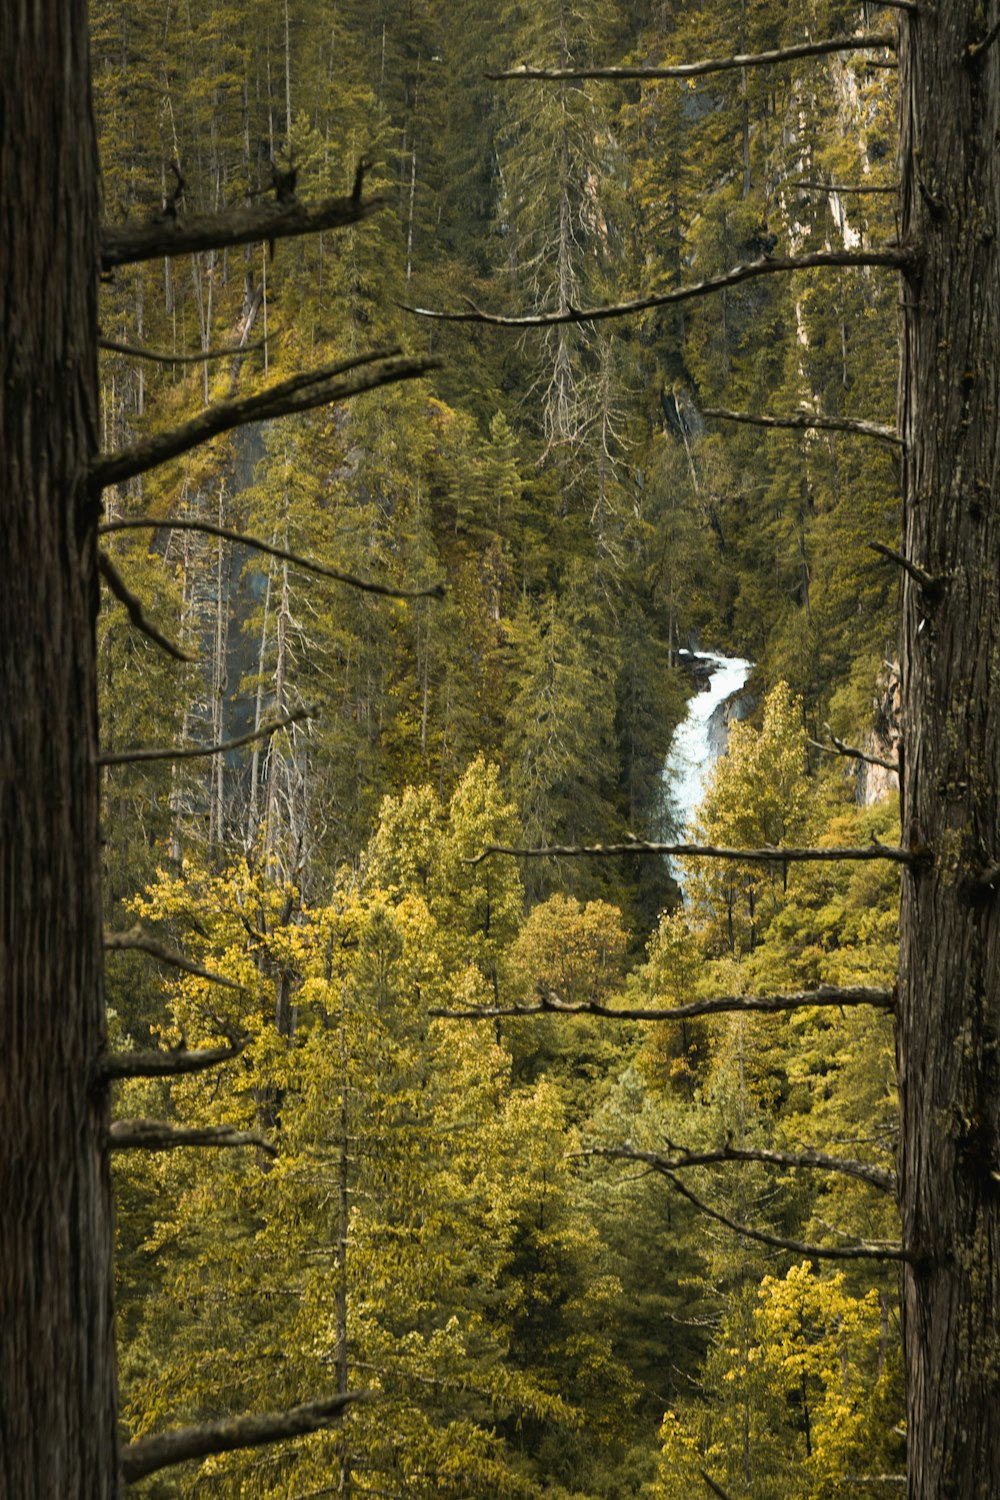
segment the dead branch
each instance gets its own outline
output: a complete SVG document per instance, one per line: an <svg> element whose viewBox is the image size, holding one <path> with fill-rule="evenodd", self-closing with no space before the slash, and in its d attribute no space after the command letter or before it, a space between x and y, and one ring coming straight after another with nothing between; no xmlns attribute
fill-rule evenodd
<svg viewBox="0 0 1000 1500"><path fill-rule="evenodd" d="M117 453L99 455L91 467L90 478L99 487L117 484L157 466L222 433L242 425L309 410L383 386L417 377L442 366L439 357L390 356L379 351L281 381L256 395L218 402L188 421L166 431L148 437ZM351 378L336 378L364 366L372 367Z"/></svg>
<svg viewBox="0 0 1000 1500"><path fill-rule="evenodd" d="M112 594L124 605L132 625L172 658L183 663L190 663L196 659L186 653L160 631L145 613L142 601L130 589L107 553L99 550L97 559L100 572Z"/></svg>
<svg viewBox="0 0 1000 1500"><path fill-rule="evenodd" d="M342 1415L350 1404L368 1398L368 1392L342 1394L293 1407L285 1411L224 1419L140 1438L125 1447L122 1454L122 1473L126 1483L132 1483L158 1470L208 1455L267 1445L308 1434L325 1427Z"/></svg>
<svg viewBox="0 0 1000 1500"><path fill-rule="evenodd" d="M145 953L168 965L227 988L242 991L245 987L235 981L207 969L162 944L154 937L137 925L125 932L104 932L104 947L107 952L136 951Z"/></svg>
<svg viewBox="0 0 1000 1500"><path fill-rule="evenodd" d="M824 753L854 759L889 770L898 774L899 770L898 762L876 756L847 744L831 733L831 744L827 745L810 738L807 743L812 747Z"/></svg>
<svg viewBox="0 0 1000 1500"><path fill-rule="evenodd" d="M726 71L769 65L840 52L895 48L895 37L890 33L862 33L858 35L803 43L765 52L704 59L690 63L652 67L636 65L548 69L536 68L525 65L501 72L487 73L486 77L496 81L520 81L524 80L567 81L589 79L634 80L648 81L691 78Z"/></svg>
<svg viewBox="0 0 1000 1500"><path fill-rule="evenodd" d="M841 431L866 436L898 446L902 446L902 440L894 429L878 424L858 419L823 416L805 412L790 414L786 416L760 415L717 408L702 408L702 416L768 428Z"/></svg>
<svg viewBox="0 0 1000 1500"><path fill-rule="evenodd" d="M188 747L138 747L129 751L104 753L97 757L97 765L105 766L207 757L228 752L253 742L266 738L291 725L315 716L315 709L306 707L265 724L258 729L228 740L208 745Z"/></svg>
<svg viewBox="0 0 1000 1500"><path fill-rule="evenodd" d="M798 180L790 179L787 185L795 189L814 190L830 193L834 192L840 194L896 194L899 190L898 184L883 185L827 183L821 181L809 180Z"/></svg>
<svg viewBox="0 0 1000 1500"><path fill-rule="evenodd" d="M249 1038L241 1038L226 1047L199 1049L153 1049L142 1051L105 1053L99 1060L95 1071L99 1079L104 1080L143 1077L166 1077L183 1075L205 1070L239 1055L248 1044Z"/></svg>
<svg viewBox="0 0 1000 1500"><path fill-rule="evenodd" d="M862 987L846 988L822 986L814 990L764 996L726 996L697 1000L670 1008L612 1007L595 1002L565 1003L550 991L543 992L540 1001L534 1004L456 1009L430 1008L428 1014L439 1018L484 1020L556 1014L565 1015L594 1015L617 1021L644 1022L677 1022L701 1016L725 1013L777 1013L803 1008L871 1006L878 1009L893 1010L895 1003L893 992L883 989Z"/></svg>
<svg viewBox="0 0 1000 1500"><path fill-rule="evenodd" d="M101 535L135 529L155 529L196 531L222 538L278 558L304 570L363 591L386 597L403 599L428 598L444 598L446 590L442 582L424 588L406 589L394 587L359 577L230 528L195 519L147 517L125 518L101 524L97 529Z"/></svg>
<svg viewBox="0 0 1000 1500"><path fill-rule="evenodd" d="M169 1150L181 1148L229 1148L251 1146L274 1158L279 1154L276 1147L258 1134L239 1130L229 1125L190 1127L176 1127L167 1122L148 1119L117 1120L111 1124L108 1139L110 1150L137 1149L151 1151Z"/></svg>
<svg viewBox="0 0 1000 1500"><path fill-rule="evenodd" d="M622 843L525 847L488 845L477 855L465 858L464 863L475 865L494 855L534 858L545 857L620 857L626 855L649 855L677 857L704 857L748 863L782 863L886 860L907 865L926 863L930 855L917 853L899 846L883 844L874 839L868 847L788 848L772 846L756 849L743 849L686 843L666 844L635 839Z"/></svg>
<svg viewBox="0 0 1000 1500"><path fill-rule="evenodd" d="M105 351L121 353L130 357L171 365L191 363L205 363L215 360L261 350L265 347L265 339L251 343L201 352L182 354L172 354L101 337L98 341L98 347Z"/></svg>
<svg viewBox="0 0 1000 1500"><path fill-rule="evenodd" d="M147 222L104 225L101 229L101 270L106 272L120 265L254 242L273 241L287 237L346 227L364 220L384 205L381 197L364 200L353 194L349 197L333 197L310 206L295 199L283 203L262 202L250 207L233 207L219 213L187 218L156 218Z"/></svg>
<svg viewBox="0 0 1000 1500"><path fill-rule="evenodd" d="M574 1154L581 1156L644 1162L659 1171L672 1171L727 1162L757 1162L767 1165L795 1170L819 1170L853 1177L887 1193L895 1193L896 1174L859 1161L839 1158L814 1150L796 1153L759 1148L741 1148L729 1145L711 1150L694 1151L669 1145L671 1150L680 1153L670 1159L655 1152L637 1150L629 1145L614 1147L591 1147Z"/></svg>
<svg viewBox="0 0 1000 1500"><path fill-rule="evenodd" d="M690 1202L698 1211L736 1233L763 1244L811 1259L826 1259L837 1260L864 1259L882 1261L911 1261L912 1257L902 1246L878 1244L866 1242L842 1246L821 1246L773 1235L732 1219L706 1203L682 1183L674 1172L653 1164L652 1169L662 1176L679 1194Z"/></svg>
<svg viewBox="0 0 1000 1500"><path fill-rule="evenodd" d="M699 1468L699 1474L706 1485L719 1500L731 1500L731 1498L726 1490L703 1469Z"/></svg>
<svg viewBox="0 0 1000 1500"><path fill-rule="evenodd" d="M995 42L1000 34L1000 18L990 28L980 41L969 45L966 49L966 55L969 62L976 61Z"/></svg>
<svg viewBox="0 0 1000 1500"><path fill-rule="evenodd" d="M665 292L585 309L565 308L557 312L520 315L493 314L471 304L466 311L452 312L399 304L403 310L420 317L453 322L477 322L498 326L520 328L547 327L562 324L588 322L629 315L707 295L760 276L826 267L868 267L883 266L903 270L912 263L912 254L899 247L888 247L882 250L858 251L843 250L809 252L800 256L768 257L736 266L724 273Z"/></svg>
<svg viewBox="0 0 1000 1500"><path fill-rule="evenodd" d="M933 575L919 565L913 562L897 550L877 542L868 542L868 548L893 562L909 575L919 585L926 595L933 597L939 596L943 588L943 580Z"/></svg>

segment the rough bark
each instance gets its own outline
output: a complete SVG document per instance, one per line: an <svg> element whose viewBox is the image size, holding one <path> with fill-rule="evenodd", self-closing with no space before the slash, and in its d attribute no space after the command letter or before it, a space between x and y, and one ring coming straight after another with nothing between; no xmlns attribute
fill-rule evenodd
<svg viewBox="0 0 1000 1500"><path fill-rule="evenodd" d="M904 281L898 429L903 440L904 556L944 585L933 599L909 569L902 576L903 842L932 849L934 862L903 873L898 1048L901 1120L900 1170L904 1243L920 1257L903 1273L910 1500L987 1500L1000 1484L1000 1184L1000 906L995 892L978 881L1000 851L1000 799L997 772L1000 744L1000 446L997 435L1000 394L1000 46L971 51L987 32L978 0L941 0L901 22L901 229L920 260Z"/></svg>
<svg viewBox="0 0 1000 1500"><path fill-rule="evenodd" d="M97 357L98 172L89 90L86 0L3 0L0 10L0 367L0 492L4 504L0 620L0 1158L3 1199L0 1230L0 1492L3 1500L106 1499L119 1489L112 1302L112 1226L105 1089L88 1087L90 1068L105 1044L96 771L95 621L98 593L94 502L85 482L98 434Z"/></svg>

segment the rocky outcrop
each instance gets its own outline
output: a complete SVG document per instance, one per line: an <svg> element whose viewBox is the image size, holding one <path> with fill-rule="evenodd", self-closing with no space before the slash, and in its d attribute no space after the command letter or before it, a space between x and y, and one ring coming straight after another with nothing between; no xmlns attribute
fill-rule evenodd
<svg viewBox="0 0 1000 1500"><path fill-rule="evenodd" d="M726 752L730 723L740 722L750 717L757 705L757 697L744 689L739 689L721 701L714 710L708 722L708 743L712 758L716 759Z"/></svg>
<svg viewBox="0 0 1000 1500"><path fill-rule="evenodd" d="M864 740L862 747L869 754L888 760L898 760L900 736L900 714L901 696L899 666L893 662L885 662L877 678L873 706L873 727ZM859 805L870 806L882 800L892 792L898 791L899 781L897 773L880 766L859 762L856 783L856 795Z"/></svg>

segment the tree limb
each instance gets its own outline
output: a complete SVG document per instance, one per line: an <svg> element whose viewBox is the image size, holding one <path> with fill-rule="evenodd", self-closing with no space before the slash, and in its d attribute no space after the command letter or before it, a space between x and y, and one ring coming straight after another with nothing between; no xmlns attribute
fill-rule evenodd
<svg viewBox="0 0 1000 1500"><path fill-rule="evenodd" d="M341 1416L350 1404L368 1398L368 1392L342 1394L297 1406L284 1411L225 1419L140 1438L125 1447L122 1454L122 1473L126 1483L132 1483L158 1470L209 1455L280 1442L319 1430Z"/></svg>
<svg viewBox="0 0 1000 1500"><path fill-rule="evenodd" d="M866 1242L842 1246L820 1246L773 1235L732 1219L706 1203L685 1186L673 1172L652 1164L652 1168L701 1213L722 1224L732 1231L760 1243L812 1259L829 1259L834 1260L865 1259L881 1261L911 1261L912 1257L902 1246L873 1244Z"/></svg>
<svg viewBox="0 0 1000 1500"><path fill-rule="evenodd" d="M797 1170L818 1170L842 1174L865 1182L883 1192L895 1193L896 1177L894 1173L859 1161L839 1158L817 1151L793 1153L762 1148L741 1148L729 1145L711 1150L695 1151L674 1147L670 1142L670 1149L681 1152L677 1157L667 1158L655 1152L638 1150L628 1145L617 1147L589 1147L575 1155L645 1162L659 1171L671 1171L726 1162L754 1162Z"/></svg>
<svg viewBox="0 0 1000 1500"><path fill-rule="evenodd" d="M169 1150L180 1148L228 1148L252 1146L273 1157L279 1154L275 1146L257 1133L241 1131L232 1126L176 1127L167 1122L148 1119L117 1120L111 1124L108 1139L110 1150L136 1149L152 1151Z"/></svg>
<svg viewBox="0 0 1000 1500"><path fill-rule="evenodd" d="M142 601L131 590L107 553L99 550L97 558L99 570L112 594L124 605L132 625L172 658L183 663L191 663L196 659L185 652L161 632L145 613Z"/></svg>
<svg viewBox="0 0 1000 1500"><path fill-rule="evenodd" d="M487 72L485 77L497 81L520 81L524 80L567 81L589 79L635 80L647 81L691 78L721 72L768 65L839 52L895 48L895 37L890 33L863 33L856 35L803 43L764 52L703 59L690 63L652 67L638 65L545 69L523 65L501 72Z"/></svg>
<svg viewBox="0 0 1000 1500"><path fill-rule="evenodd" d="M902 446L902 440L894 429L883 425L858 419L823 416L804 412L783 416L759 415L718 408L702 408L702 416L768 428L841 431L866 436L898 446Z"/></svg>
<svg viewBox="0 0 1000 1500"><path fill-rule="evenodd" d="M167 1077L193 1073L207 1069L239 1055L248 1044L249 1038L241 1038L228 1046L204 1049L153 1049L142 1051L105 1053L99 1060L95 1072L100 1080L142 1077Z"/></svg>
<svg viewBox="0 0 1000 1500"><path fill-rule="evenodd" d="M869 846L856 847L806 848L767 846L757 849L744 849L688 843L666 844L635 839L622 843L525 847L488 845L477 855L464 858L464 863L475 865L496 854L517 857L620 857L626 855L651 855L677 857L704 857L749 863L754 862L778 864L806 862L859 861L884 860L909 865L927 862L930 857L899 846L883 844L874 839Z"/></svg>
<svg viewBox="0 0 1000 1500"><path fill-rule="evenodd" d="M921 566L913 562L897 550L877 542L868 542L868 548L898 565L904 571L921 587L925 594L933 598L939 596L943 589L943 580L930 573Z"/></svg>
<svg viewBox="0 0 1000 1500"><path fill-rule="evenodd" d="M525 1017L547 1014L600 1016L615 1021L646 1022L677 1022L701 1016L725 1013L775 1013L804 1008L871 1006L878 1009L893 1010L895 1005L894 992L878 988L822 986L814 990L764 996L726 996L697 1000L669 1008L613 1007L596 1002L566 1003L550 991L544 991L538 1003L523 1005L477 1007L461 1009L429 1008L428 1015L439 1018L480 1020Z"/></svg>
<svg viewBox="0 0 1000 1500"><path fill-rule="evenodd" d="M826 745L816 740L810 738L807 743L812 747L824 753L854 759L889 770L898 774L899 770L898 762L876 756L862 750L858 747L850 746L831 733L831 745Z"/></svg>
<svg viewBox="0 0 1000 1500"><path fill-rule="evenodd" d="M366 219L385 204L382 198L364 200L353 194L349 197L331 197L311 206L294 199L285 203L263 202L250 207L237 206L215 214L194 217L156 218L144 223L106 224L101 227L101 270L106 272L120 265L254 242L275 241L282 238L346 227Z"/></svg>
<svg viewBox="0 0 1000 1500"><path fill-rule="evenodd" d="M899 190L898 184L885 185L881 184L853 184L825 183L821 181L809 180L798 180L790 179L786 185L795 189L816 190L829 193L834 192L840 194L897 194Z"/></svg>
<svg viewBox="0 0 1000 1500"><path fill-rule="evenodd" d="M266 343L263 339L251 343L201 352L182 354L171 354L101 337L98 341L98 347L105 351L121 353L130 357L171 365L193 363L202 363L237 355L241 355L263 349Z"/></svg>
<svg viewBox="0 0 1000 1500"><path fill-rule="evenodd" d="M161 518L148 517L124 518L100 524L98 530L101 535L136 529L190 530L219 537L281 559L312 573L364 591L386 597L404 599L425 598L444 598L445 586L441 583L418 589L403 589L364 579L233 529L200 520L184 518Z"/></svg>
<svg viewBox="0 0 1000 1500"><path fill-rule="evenodd" d="M975 61L995 42L1000 34L1000 19L998 19L980 41L969 45L966 49L966 54L969 61Z"/></svg>
<svg viewBox="0 0 1000 1500"><path fill-rule="evenodd" d="M699 1468L699 1474L706 1485L719 1500L731 1500L731 1498L726 1490L703 1469Z"/></svg>
<svg viewBox="0 0 1000 1500"><path fill-rule="evenodd" d="M615 304L608 304L582 309L567 307L558 312L521 315L492 314L471 304L465 312L450 312L399 304L403 310L420 317L453 322L476 322L499 326L519 328L546 327L563 324L595 321L628 315L710 294L764 275L827 267L854 267L885 266L901 270L912 264L913 255L899 247L889 247L882 250L860 251L841 250L809 252L799 256L767 257L740 265L703 281Z"/></svg>
<svg viewBox="0 0 1000 1500"><path fill-rule="evenodd" d="M441 367L442 361L436 357L389 356L379 351L284 380L257 394L216 403L189 420L165 431L148 437L122 451L98 456L91 467L90 480L100 487L117 484L157 466L226 431L248 423L304 411L403 380L414 378ZM352 378L336 379L362 366L376 366Z"/></svg>
<svg viewBox="0 0 1000 1500"><path fill-rule="evenodd" d="M171 966L219 985L242 992L246 988L237 982L207 969L162 944L154 937L137 925L125 932L104 932L104 949L109 952L138 951L145 953Z"/></svg>
<svg viewBox="0 0 1000 1500"><path fill-rule="evenodd" d="M208 745L189 747L138 747L130 751L104 753L97 757L97 765L104 766L206 757L224 753L267 737L295 723L316 716L313 708L302 708L282 718L268 722L259 728L228 740Z"/></svg>

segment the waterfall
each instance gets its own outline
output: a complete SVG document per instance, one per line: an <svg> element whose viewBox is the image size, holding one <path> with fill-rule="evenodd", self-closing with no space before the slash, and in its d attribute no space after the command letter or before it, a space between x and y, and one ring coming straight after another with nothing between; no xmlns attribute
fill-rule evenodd
<svg viewBox="0 0 1000 1500"><path fill-rule="evenodd" d="M695 693L689 702L687 715L676 731L663 774L670 802L677 813L678 823L686 828L703 796L709 772L725 745L725 729L716 714L724 701L743 687L754 664L744 659L710 654L700 654L689 658L694 662L707 664L710 675L707 688Z"/></svg>

